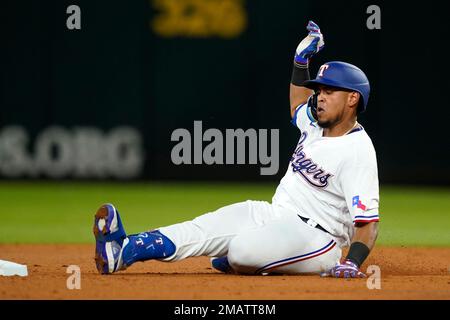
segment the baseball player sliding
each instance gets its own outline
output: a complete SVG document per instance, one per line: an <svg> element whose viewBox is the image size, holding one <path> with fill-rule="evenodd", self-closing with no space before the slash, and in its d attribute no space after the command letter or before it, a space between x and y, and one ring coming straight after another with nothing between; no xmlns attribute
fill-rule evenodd
<svg viewBox="0 0 450 320"><path fill-rule="evenodd" d="M113 205L106 204L99 208L95 215L93 231L96 239L95 261L98 271L103 274L124 270L135 262L153 259L170 262L194 256L210 256L214 268L226 273L259 274L281 273L288 274L315 273L337 277L365 277L360 267L374 246L377 236L379 197L376 155L372 142L362 126L357 121L358 114L366 109L370 90L368 79L360 69L348 63L336 61L326 63L321 66L314 80L310 80L308 68L309 59L324 47L323 36L318 26L310 20L307 27L309 35L300 42L296 50L290 88L290 107L293 124L300 129L300 137L285 174L276 190L271 203L264 201L248 201L232 204L188 221L133 235L126 235L119 213ZM341 262L341 247L350 246L347 256Z"/></svg>

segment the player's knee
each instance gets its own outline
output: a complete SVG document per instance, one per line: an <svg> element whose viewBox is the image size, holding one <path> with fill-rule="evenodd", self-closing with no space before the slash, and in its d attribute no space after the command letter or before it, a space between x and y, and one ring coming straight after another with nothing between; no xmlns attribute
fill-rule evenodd
<svg viewBox="0 0 450 320"><path fill-rule="evenodd" d="M257 256L255 253L255 249L240 237L236 236L230 243L228 253L228 261L230 265L236 272L241 273L250 274L254 274L257 269L258 262L257 261Z"/></svg>

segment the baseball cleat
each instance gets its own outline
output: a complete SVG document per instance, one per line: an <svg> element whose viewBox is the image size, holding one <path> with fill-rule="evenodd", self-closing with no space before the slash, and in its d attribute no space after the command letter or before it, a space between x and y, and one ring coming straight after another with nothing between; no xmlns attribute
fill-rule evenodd
<svg viewBox="0 0 450 320"><path fill-rule="evenodd" d="M119 213L113 205L109 204L105 204L98 209L95 215L93 231L96 241L95 259L97 270L102 274L112 273L125 268L122 259L122 253L124 248L129 242L122 224Z"/></svg>
<svg viewBox="0 0 450 320"><path fill-rule="evenodd" d="M117 240L121 238L125 238L126 234L121 221L119 213L116 209L112 204L105 204L98 209L95 215L93 231L95 237L97 241L104 241L102 242Z"/></svg>
<svg viewBox="0 0 450 320"><path fill-rule="evenodd" d="M124 248L128 243L130 239L126 238L121 241L117 241L103 242L97 241L96 245L96 249L95 260L97 269L100 274L109 274L118 271L126 269L126 267L123 263L122 256Z"/></svg>
<svg viewBox="0 0 450 320"><path fill-rule="evenodd" d="M217 270L224 273L234 273L234 271L230 265L228 261L227 256L223 256L225 257L215 257L210 259L212 267Z"/></svg>

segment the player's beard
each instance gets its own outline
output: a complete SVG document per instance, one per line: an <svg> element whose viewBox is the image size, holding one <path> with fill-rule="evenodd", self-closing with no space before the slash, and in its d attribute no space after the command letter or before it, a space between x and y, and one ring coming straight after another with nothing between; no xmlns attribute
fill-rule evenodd
<svg viewBox="0 0 450 320"><path fill-rule="evenodd" d="M318 120L318 125L322 128L328 128L332 126L333 122L329 121L330 120L326 121L322 121Z"/></svg>
<svg viewBox="0 0 450 320"><path fill-rule="evenodd" d="M329 118L325 120L320 120L320 117L318 117L318 122L317 120L318 125L322 128L330 128L342 121L343 116L344 118L343 110L342 108L342 111L339 113L334 115L334 118Z"/></svg>

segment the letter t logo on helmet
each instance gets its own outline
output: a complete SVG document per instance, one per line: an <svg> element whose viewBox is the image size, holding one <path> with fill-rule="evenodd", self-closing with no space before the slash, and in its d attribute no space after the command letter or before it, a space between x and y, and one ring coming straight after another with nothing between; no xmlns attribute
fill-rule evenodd
<svg viewBox="0 0 450 320"><path fill-rule="evenodd" d="M322 77L325 70L328 69L329 65L325 64L320 67L320 68L317 76L320 77Z"/></svg>
<svg viewBox="0 0 450 320"><path fill-rule="evenodd" d="M303 86L313 90L316 90L319 85L329 86L332 87L346 89L358 92L361 94L358 108L358 112L363 112L366 108L370 92L370 85L366 76L362 70L351 64L339 61L332 61L326 63L321 66L315 79L311 80L307 80L302 83Z"/></svg>

